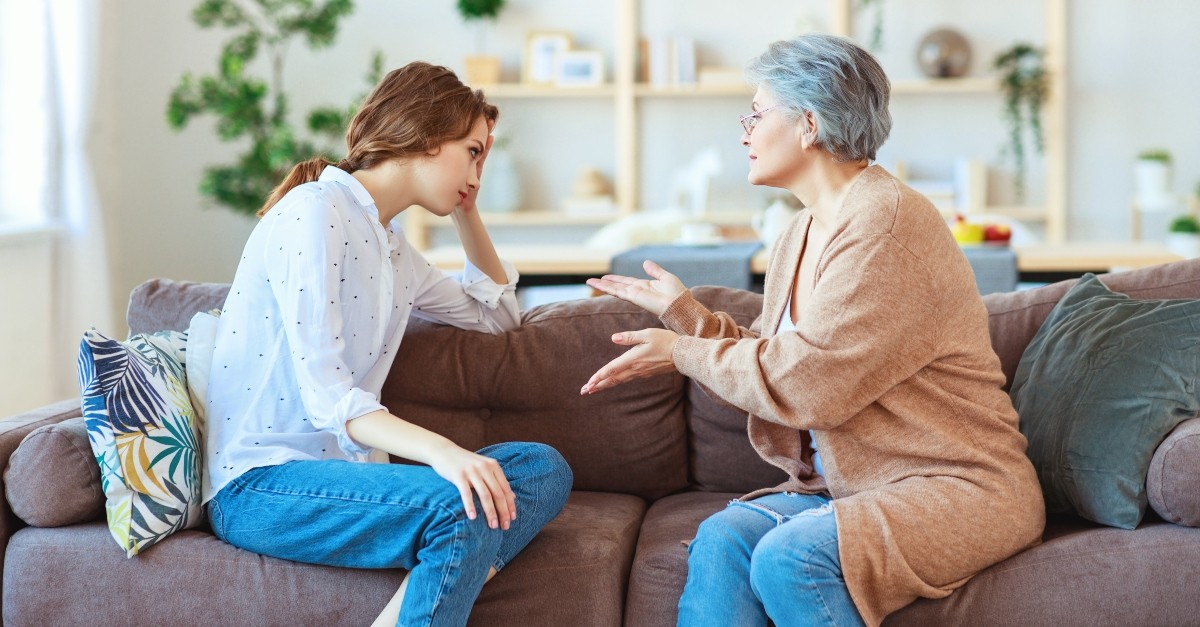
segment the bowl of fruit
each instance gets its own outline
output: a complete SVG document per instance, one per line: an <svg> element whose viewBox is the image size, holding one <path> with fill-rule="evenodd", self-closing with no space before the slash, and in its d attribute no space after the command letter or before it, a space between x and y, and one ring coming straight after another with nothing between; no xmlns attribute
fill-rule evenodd
<svg viewBox="0 0 1200 627"><path fill-rule="evenodd" d="M1007 224L992 222L983 223L969 222L964 215L956 215L949 227L956 242L963 246L972 245L983 245L1008 246L1012 238L1012 228Z"/></svg>

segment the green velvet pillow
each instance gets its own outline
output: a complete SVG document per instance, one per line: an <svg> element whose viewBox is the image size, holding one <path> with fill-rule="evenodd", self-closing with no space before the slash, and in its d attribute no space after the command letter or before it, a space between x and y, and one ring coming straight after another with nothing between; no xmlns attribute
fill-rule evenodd
<svg viewBox="0 0 1200 627"><path fill-rule="evenodd" d="M1010 395L1020 416L1020 430L1029 440L1028 454L1036 468L1044 494L1048 513L1072 512L1098 523L1130 530L1139 524L1147 506L1146 477L1155 449L1178 423L1195 416L1200 408L1200 300L1137 300L1109 290L1099 279L1088 273L1056 305L1023 354L1014 377Z"/></svg>

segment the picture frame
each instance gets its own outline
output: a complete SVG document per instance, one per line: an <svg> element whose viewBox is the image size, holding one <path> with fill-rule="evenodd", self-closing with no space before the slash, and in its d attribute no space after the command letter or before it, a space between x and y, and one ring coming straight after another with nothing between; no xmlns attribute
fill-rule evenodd
<svg viewBox="0 0 1200 627"><path fill-rule="evenodd" d="M604 58L602 52L595 50L568 50L557 55L555 64L554 85L562 87L595 87L603 84L605 77Z"/></svg>
<svg viewBox="0 0 1200 627"><path fill-rule="evenodd" d="M530 84L550 85L555 82L556 62L558 55L570 49L572 42L569 33L554 31L534 31L527 35L522 76L523 82Z"/></svg>

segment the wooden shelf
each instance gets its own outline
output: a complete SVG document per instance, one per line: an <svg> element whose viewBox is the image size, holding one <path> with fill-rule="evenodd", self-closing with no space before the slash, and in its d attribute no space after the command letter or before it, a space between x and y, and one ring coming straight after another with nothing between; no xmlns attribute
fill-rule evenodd
<svg viewBox="0 0 1200 627"><path fill-rule="evenodd" d="M738 96L751 97L754 92L752 88L745 84L703 84L656 86L644 83L637 83L634 88L634 94L639 97L701 97Z"/></svg>
<svg viewBox="0 0 1200 627"><path fill-rule="evenodd" d="M544 226L567 225L600 225L609 223L620 217L615 213L592 215L573 215L560 211L546 210L544 211L520 211L509 213L490 213L486 211L480 213L485 224L489 226ZM441 227L449 227L453 225L450 217L436 218L430 217L430 224Z"/></svg>
<svg viewBox="0 0 1200 627"><path fill-rule="evenodd" d="M644 135L640 103L653 99L751 97L753 90L742 83L713 83L688 85L654 86L638 80L639 38L647 33L640 21L640 5L651 0L614 0L613 49L609 63L611 82L595 87L562 87L516 83L504 83L480 87L489 98L533 101L532 106L541 106L541 100L557 99L563 107L588 98L611 106L613 114L613 195L619 217L637 212L642 202L639 188L650 183L641 181ZM1068 75L1067 50L1068 0L1041 0L1044 13L1045 70L1049 78L1049 92L1043 106L1045 189L1044 207L980 207L982 201L974 205L982 210L1044 225L1046 239L1051 243L1065 241L1067 181L1065 145L1067 137L1066 101ZM905 79L892 81L892 92L896 98L907 95L957 98L979 94L993 98L1001 92L997 79L988 75L955 79ZM615 219L610 216L570 216L560 212L536 211L485 215L487 225L533 226L562 224L601 225ZM826 0L832 6L831 33L853 36L854 0ZM406 235L419 250L429 247L428 229L442 223L412 211L406 218ZM972 107L992 104L971 102Z"/></svg>
<svg viewBox="0 0 1200 627"><path fill-rule="evenodd" d="M498 213L480 212L486 226L575 226L606 225L624 216L615 213L592 215L576 215L554 210L518 211L511 213ZM754 210L711 212L698 217L694 221L723 226L742 226L749 225L754 214ZM430 216L424 219L429 226L452 228L452 220L448 217L436 217Z"/></svg>
<svg viewBox="0 0 1200 627"><path fill-rule="evenodd" d="M1138 268L1182 260L1181 256L1168 250L1163 244L1146 242L1075 242L1063 244L1040 244L1014 247L1018 262L1018 269L1023 272L1058 272L1113 271ZM501 245L496 247L499 255L513 264L521 274L552 276L590 275L599 276L608 271L612 257L620 251L608 249L557 245ZM442 246L425 252L425 257L444 271L457 271L463 269L464 253L459 246ZM769 252L763 248L751 260L751 271L760 274L765 273L769 262Z"/></svg>
<svg viewBox="0 0 1200 627"><path fill-rule="evenodd" d="M896 95L903 94L978 94L999 93L999 85L997 79L984 77L966 77L968 78L900 80L892 82L892 94Z"/></svg>
<svg viewBox="0 0 1200 627"><path fill-rule="evenodd" d="M609 84L596 87L559 87L551 85L531 85L519 83L502 83L493 85L476 86L476 88L481 89L488 98L612 98L615 93L614 85Z"/></svg>

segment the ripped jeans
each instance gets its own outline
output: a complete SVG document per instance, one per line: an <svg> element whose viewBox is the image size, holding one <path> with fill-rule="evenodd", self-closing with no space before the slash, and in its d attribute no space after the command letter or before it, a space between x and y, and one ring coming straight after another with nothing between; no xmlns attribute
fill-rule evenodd
<svg viewBox="0 0 1200 627"><path fill-rule="evenodd" d="M765 627L770 619L777 627L809 625L864 625L846 588L839 560L837 528L830 497L779 492L749 501L735 500L701 524L689 548L688 577L679 605L678 626L735 625L742 627Z"/></svg>

